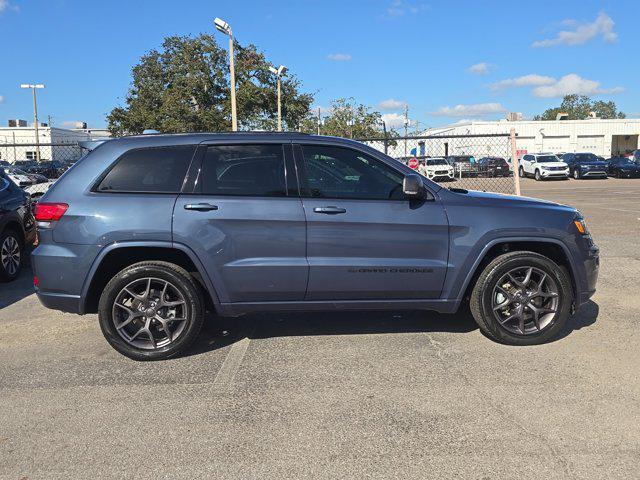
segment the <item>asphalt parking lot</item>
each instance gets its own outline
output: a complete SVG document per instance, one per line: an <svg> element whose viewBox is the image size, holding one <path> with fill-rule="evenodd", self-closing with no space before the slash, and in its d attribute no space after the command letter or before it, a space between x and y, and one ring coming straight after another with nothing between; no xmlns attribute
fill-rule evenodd
<svg viewBox="0 0 640 480"><path fill-rule="evenodd" d="M528 348L501 346L483 337L468 314L448 316L420 312L260 315L234 320L211 319L190 355L164 362L136 363L114 352L102 337L95 316L76 317L44 309L32 293L30 271L26 270L18 281L0 287L0 478L235 478L239 479L432 478L637 478L640 467L640 295L640 241L640 180L601 180L537 182L525 178L522 193L579 207L586 218L602 254L599 288L592 301L570 320L569 328L554 343Z"/></svg>

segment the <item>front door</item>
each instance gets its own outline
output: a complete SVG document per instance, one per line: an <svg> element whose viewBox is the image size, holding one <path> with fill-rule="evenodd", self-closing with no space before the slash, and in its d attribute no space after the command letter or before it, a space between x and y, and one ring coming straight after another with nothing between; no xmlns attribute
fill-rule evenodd
<svg viewBox="0 0 640 480"><path fill-rule="evenodd" d="M213 282L222 303L235 302L293 301L304 299L308 272L306 257L306 231L304 211L297 190L290 144L265 143L252 145L245 144L213 145L202 147L206 150L199 155L202 165L193 193L182 194L178 197L174 211L173 240L189 246L200 258Z"/></svg>
<svg viewBox="0 0 640 480"><path fill-rule="evenodd" d="M448 253L448 225L444 209L437 199L430 201L411 200L405 197L402 187L404 174L382 161L358 150L337 146L307 144L295 147L298 172L302 182L303 204L307 222L307 257L309 264L309 279L306 300L334 300L434 299L440 296L447 267Z"/></svg>

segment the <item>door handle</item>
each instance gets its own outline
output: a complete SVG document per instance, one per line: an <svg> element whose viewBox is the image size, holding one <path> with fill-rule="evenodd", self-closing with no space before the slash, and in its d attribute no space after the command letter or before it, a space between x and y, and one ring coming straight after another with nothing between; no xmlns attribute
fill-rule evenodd
<svg viewBox="0 0 640 480"><path fill-rule="evenodd" d="M326 207L316 207L312 210L316 213L329 214L339 214L346 213L346 209L334 206L328 206Z"/></svg>
<svg viewBox="0 0 640 480"><path fill-rule="evenodd" d="M203 211L207 211L218 210L218 206L207 203L197 203L193 204L186 204L184 205L184 209L188 210Z"/></svg>

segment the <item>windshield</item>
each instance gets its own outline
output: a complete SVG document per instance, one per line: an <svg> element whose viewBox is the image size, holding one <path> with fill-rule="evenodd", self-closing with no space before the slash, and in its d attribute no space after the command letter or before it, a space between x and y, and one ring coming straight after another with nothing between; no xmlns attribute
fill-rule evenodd
<svg viewBox="0 0 640 480"><path fill-rule="evenodd" d="M579 162L591 162L600 161L598 157L596 155L589 153L582 153L580 154L575 154L575 160Z"/></svg>
<svg viewBox="0 0 640 480"><path fill-rule="evenodd" d="M448 165L448 164L445 159L427 159L426 162L427 165Z"/></svg>
<svg viewBox="0 0 640 480"><path fill-rule="evenodd" d="M554 155L548 155L544 156L540 156L535 159L539 163L546 163L557 162L560 160Z"/></svg>

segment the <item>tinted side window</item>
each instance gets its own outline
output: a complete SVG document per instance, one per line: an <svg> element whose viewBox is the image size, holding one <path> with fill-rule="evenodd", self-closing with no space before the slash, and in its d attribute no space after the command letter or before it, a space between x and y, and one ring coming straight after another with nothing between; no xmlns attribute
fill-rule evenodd
<svg viewBox="0 0 640 480"><path fill-rule="evenodd" d="M241 145L213 146L208 148L203 163L201 175L201 185L202 193L212 195L265 196L286 196L285 170L282 145L266 144L264 145Z"/></svg>
<svg viewBox="0 0 640 480"><path fill-rule="evenodd" d="M142 192L179 193L196 146L176 146L173 147L147 148L132 150L122 155L115 165L107 174L99 184L98 191L105 192Z"/></svg>
<svg viewBox="0 0 640 480"><path fill-rule="evenodd" d="M302 145L307 180L307 184L311 197L327 198L386 200L395 199L405 199L402 187L404 176L381 161L357 151L347 148L326 146Z"/></svg>

